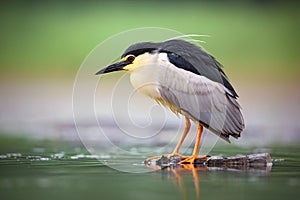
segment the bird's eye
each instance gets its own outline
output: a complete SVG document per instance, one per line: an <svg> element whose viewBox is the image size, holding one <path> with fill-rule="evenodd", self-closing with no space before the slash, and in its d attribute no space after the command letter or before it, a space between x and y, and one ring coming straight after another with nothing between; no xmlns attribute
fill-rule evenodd
<svg viewBox="0 0 300 200"><path fill-rule="evenodd" d="M135 60L135 56L131 55L129 56L128 56L127 60L131 63Z"/></svg>

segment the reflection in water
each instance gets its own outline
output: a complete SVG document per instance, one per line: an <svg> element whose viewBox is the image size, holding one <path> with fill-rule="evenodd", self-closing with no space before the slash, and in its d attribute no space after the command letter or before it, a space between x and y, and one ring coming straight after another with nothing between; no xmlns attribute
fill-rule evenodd
<svg viewBox="0 0 300 200"><path fill-rule="evenodd" d="M206 174L202 172L215 171L224 171L224 175L227 172L240 173L248 175L251 177L254 176L266 176L270 174L272 168L272 164L262 165L258 165L243 167L239 165L231 166L232 167L218 166L210 167L203 164L176 164L166 167L162 167L157 165L153 165L147 164L146 166L152 169L162 170L164 175L170 179L172 179L174 183L179 189L182 192L184 200L190 199L188 197L189 191L189 187L187 187L186 182L192 177L194 187L195 191L195 199L200 199L200 178Z"/></svg>
<svg viewBox="0 0 300 200"><path fill-rule="evenodd" d="M175 182L176 184L182 192L184 197L184 199L188 199L188 191L186 186L185 185L184 178L185 172L191 172L192 174L194 185L196 193L196 199L200 199L200 181L198 173L198 171L205 170L207 169L204 167L193 167L195 166L191 164L187 164L189 165L186 165L182 168L174 168L176 169L169 168L168 170L174 174L175 176Z"/></svg>

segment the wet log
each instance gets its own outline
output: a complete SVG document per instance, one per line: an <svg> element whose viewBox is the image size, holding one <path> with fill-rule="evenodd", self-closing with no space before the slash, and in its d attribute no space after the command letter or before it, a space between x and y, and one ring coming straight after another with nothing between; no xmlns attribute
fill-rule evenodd
<svg viewBox="0 0 300 200"><path fill-rule="evenodd" d="M230 157L222 156L213 156L205 158L200 158L195 160L193 164L196 167L218 168L225 169L237 169L241 170L254 169L265 169L272 166L272 161L269 153L261 153L257 154L244 155L228 156ZM185 165L190 163L180 163L182 160L182 158L176 155L169 158L163 155L159 158L154 159L145 161L145 164L149 166L158 166L162 168L169 167L174 168L178 168L183 167Z"/></svg>

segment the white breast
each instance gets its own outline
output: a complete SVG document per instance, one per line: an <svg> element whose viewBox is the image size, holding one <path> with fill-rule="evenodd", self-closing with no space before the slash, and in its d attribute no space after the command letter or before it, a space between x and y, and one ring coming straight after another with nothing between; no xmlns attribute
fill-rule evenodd
<svg viewBox="0 0 300 200"><path fill-rule="evenodd" d="M159 90L158 92L159 84L159 77L160 73L158 69L155 68L158 66L153 66L147 65L149 66L144 66L143 69L135 70L135 71L131 73L130 78L131 83L135 89L144 94L145 95L149 96L152 98L156 98L160 97Z"/></svg>
<svg viewBox="0 0 300 200"><path fill-rule="evenodd" d="M161 54L155 54L157 55L150 54L146 53L148 54L143 54L141 59L143 59L142 65L136 68L132 71L131 70L130 80L133 87L143 94L155 99L160 98L161 96L158 89L160 86L161 81L165 75L167 71L167 69L164 62L165 62L167 58L166 53L165 55Z"/></svg>

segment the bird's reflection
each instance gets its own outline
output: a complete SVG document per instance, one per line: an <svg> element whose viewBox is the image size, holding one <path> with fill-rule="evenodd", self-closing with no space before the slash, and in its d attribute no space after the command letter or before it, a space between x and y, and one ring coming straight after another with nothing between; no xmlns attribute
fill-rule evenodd
<svg viewBox="0 0 300 200"><path fill-rule="evenodd" d="M192 188L186 186L186 182L192 178L195 191L195 195L196 199L200 199L201 190L200 189L200 181L201 177L205 176L205 172L222 171L226 174L226 172L233 172L245 174L252 176L255 174L257 175L264 176L268 175L271 171L271 165L242 168L240 166L232 167L210 167L205 165L183 164L170 165L172 166L163 167L156 165L145 165L148 167L163 172L163 176L168 178L172 180L182 193L184 200L188 199L189 190Z"/></svg>
<svg viewBox="0 0 300 200"><path fill-rule="evenodd" d="M191 172L193 180L196 193L196 198L199 199L200 199L200 181L198 171L203 171L207 170L206 167L194 167L194 165L190 164L189 165L185 165L183 168L179 168L173 169L169 168L170 171L175 175L175 179L174 179L176 184L180 189L182 192L184 196L184 199L188 199L188 191L186 186L185 185L183 173L186 172Z"/></svg>
<svg viewBox="0 0 300 200"><path fill-rule="evenodd" d="M203 167L194 166L193 164L185 164L187 165L183 165L174 167L168 167L163 169L163 171L167 174L169 178L173 180L174 183L179 189L182 192L184 200L189 199L188 196L188 192L189 190L185 182L192 174L193 185L194 183L195 193L196 199L200 199L200 176L199 171L204 171L208 170L208 168L203 166Z"/></svg>

